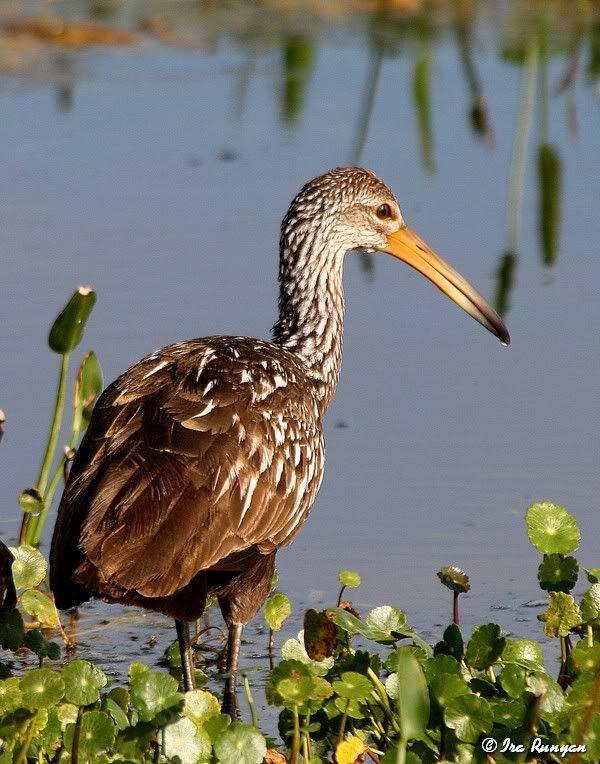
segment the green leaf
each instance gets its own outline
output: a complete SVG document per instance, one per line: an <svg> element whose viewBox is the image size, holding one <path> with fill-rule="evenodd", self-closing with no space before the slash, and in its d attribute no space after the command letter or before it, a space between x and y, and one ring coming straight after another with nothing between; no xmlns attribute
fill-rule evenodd
<svg viewBox="0 0 600 764"><path fill-rule="evenodd" d="M457 697L448 702L444 710L444 720L447 726L454 730L459 740L469 743L475 743L481 735L491 731L493 724L493 716L489 701L471 694Z"/></svg>
<svg viewBox="0 0 600 764"><path fill-rule="evenodd" d="M22 617L18 609L12 608L0 607L0 646L5 650L17 651L23 644L25 632Z"/></svg>
<svg viewBox="0 0 600 764"><path fill-rule="evenodd" d="M43 555L38 550L31 546L24 544L18 547L9 547L14 559L12 566L12 571L15 587L19 589L26 589L38 586L45 577L47 570L47 563Z"/></svg>
<svg viewBox="0 0 600 764"><path fill-rule="evenodd" d="M539 644L533 640L521 638L515 639L507 639L502 654L502 661L505 663L514 663L529 669L543 668L543 656L541 648Z"/></svg>
<svg viewBox="0 0 600 764"><path fill-rule="evenodd" d="M3 717L15 709L21 707L22 701L22 695L20 687L20 681L16 677L12 677L0 682L0 717Z"/></svg>
<svg viewBox="0 0 600 764"><path fill-rule="evenodd" d="M448 655L440 654L428 659L424 667L425 673L430 683L435 677L437 677L446 674L452 674L458 676L462 676L461 667L456 659Z"/></svg>
<svg viewBox="0 0 600 764"><path fill-rule="evenodd" d="M206 762L210 760L212 746L208 734L203 730L199 730L191 719L183 717L165 727L164 732L164 755L169 759L177 757L181 764L199 764L199 762Z"/></svg>
<svg viewBox="0 0 600 764"><path fill-rule="evenodd" d="M90 287L80 286L74 293L64 308L55 320L51 328L48 339L48 343L52 351L62 355L73 351L81 341L87 321L96 301L96 294Z"/></svg>
<svg viewBox="0 0 600 764"><path fill-rule="evenodd" d="M164 717L168 718L183 706L183 695L178 692L178 683L176 679L166 674L147 670L143 672L135 671L133 677L130 681L131 697L132 701L137 707L140 721L147 722L157 720L159 724Z"/></svg>
<svg viewBox="0 0 600 764"><path fill-rule="evenodd" d="M544 633L550 637L564 637L568 635L572 627L579 625L582 621L579 608L572 595L561 592L549 592L549 606L543 615L544 625Z"/></svg>
<svg viewBox="0 0 600 764"><path fill-rule="evenodd" d="M43 626L50 627L56 627L59 623L59 619L57 611L53 601L44 593L35 589L27 589L19 596L19 602L24 610Z"/></svg>
<svg viewBox="0 0 600 764"><path fill-rule="evenodd" d="M185 693L183 714L193 720L197 725L202 726L207 719L220 714L220 705L218 699L211 693L205 690L195 690Z"/></svg>
<svg viewBox="0 0 600 764"><path fill-rule="evenodd" d="M237 721L232 723L214 745L215 753L221 764L261 764L267 752L265 737L255 728Z"/></svg>
<svg viewBox="0 0 600 764"><path fill-rule="evenodd" d="M93 710L84 712L81 717L80 735L79 742L79 754L83 759L88 758L110 749L114 745L116 730L115 725L112 719L105 712Z"/></svg>
<svg viewBox="0 0 600 764"><path fill-rule="evenodd" d="M103 390L104 381L101 367L95 353L89 351L83 357L77 373L74 388L74 410L72 427L74 432L79 432L87 428L95 402Z"/></svg>
<svg viewBox="0 0 600 764"><path fill-rule="evenodd" d="M429 717L430 705L429 695L425 675L418 661L410 651L406 650L403 654L399 652L396 662L398 682L395 700L401 729L402 737L407 740L421 737L425 731Z"/></svg>
<svg viewBox="0 0 600 764"><path fill-rule="evenodd" d="M302 631L298 634L298 639L290 639L285 642L282 647L282 657L287 660L294 660L302 662L309 667L312 674L319 676L324 676L333 667L334 663L333 656L320 661L312 660L307 653L304 644L304 632Z"/></svg>
<svg viewBox="0 0 600 764"><path fill-rule="evenodd" d="M571 653L571 658L576 667L578 672L591 671L597 671L600 667L600 644L588 645L585 640L581 640L576 646Z"/></svg>
<svg viewBox="0 0 600 764"><path fill-rule="evenodd" d="M591 623L600 620L600 584L592 584L586 591L582 597L581 602L581 618L584 623Z"/></svg>
<svg viewBox="0 0 600 764"><path fill-rule="evenodd" d="M333 688L337 695L343 698L357 700L365 700L370 697L373 690L373 684L363 675L356 672L344 672L341 676L340 680L332 683Z"/></svg>
<svg viewBox="0 0 600 764"><path fill-rule="evenodd" d="M350 588L358 588L361 584L361 577L357 572L349 570L340 570L338 573L338 580L341 585Z"/></svg>
<svg viewBox="0 0 600 764"><path fill-rule="evenodd" d="M213 744L219 738L220 738L231 723L231 717L226 714L218 714L220 715L210 717L203 723L203 728L209 736L210 739Z"/></svg>
<svg viewBox="0 0 600 764"><path fill-rule="evenodd" d="M294 678L286 678L282 679L276 683L275 688L282 700L284 705L300 705L310 699L313 683L313 678L310 674L309 676L301 676Z"/></svg>
<svg viewBox="0 0 600 764"><path fill-rule="evenodd" d="M77 706L86 706L96 702L99 698L99 690L107 684L107 678L104 672L88 661L82 660L75 660L66 665L62 673L65 686L65 699Z"/></svg>
<svg viewBox="0 0 600 764"><path fill-rule="evenodd" d="M577 581L579 571L579 567L577 561L574 557L570 556L565 557L560 554L552 554L548 555L544 555L544 559L539 567L537 576L541 588L547 591L556 591L569 592L575 585Z"/></svg>
<svg viewBox="0 0 600 764"><path fill-rule="evenodd" d="M48 641L43 635L40 629L36 628L26 632L23 645L41 658L49 657L52 660L58 660L60 657L60 647L55 643Z"/></svg>
<svg viewBox="0 0 600 764"><path fill-rule="evenodd" d="M47 669L42 668L29 671L20 681L20 688L22 695L22 703L25 708L34 709L46 708L56 704L62 699L64 692L64 683L61 675L57 672Z"/></svg>
<svg viewBox="0 0 600 764"><path fill-rule="evenodd" d="M380 632L385 635L390 635L393 633L400 633L406 625L406 615L401 611L394 607L387 605L377 607L370 611L366 618L366 624L372 629L373 633Z"/></svg>
<svg viewBox="0 0 600 764"><path fill-rule="evenodd" d="M309 609L305 612L304 619L304 642L306 651L308 655L312 660L321 661L331 657L334 653L337 646L338 638L338 628L334 622L330 619L326 611L322 611L318 612L313 609Z"/></svg>
<svg viewBox="0 0 600 764"><path fill-rule="evenodd" d="M525 722L526 712L526 707L524 702L519 699L489 699L489 703L492 711L494 723L499 724L512 730L520 729Z"/></svg>
<svg viewBox="0 0 600 764"><path fill-rule="evenodd" d="M464 656L464 641L459 626L453 623L448 626L444 632L442 641L438 642L435 646L434 651L434 655L443 654L454 656L457 660L461 660Z"/></svg>
<svg viewBox="0 0 600 764"><path fill-rule="evenodd" d="M580 541L580 533L575 517L567 512L565 508L548 501L531 504L526 513L526 519L529 540L542 554L567 554L577 549Z"/></svg>
<svg viewBox="0 0 600 764"><path fill-rule="evenodd" d="M500 627L496 624L488 624L476 626L473 631L472 636L468 643L465 655L465 660L468 666L481 671L497 662L505 646L506 640L501 634Z"/></svg>
<svg viewBox="0 0 600 764"><path fill-rule="evenodd" d="M432 698L443 708L447 705L449 701L456 697L470 693L469 687L463 677L458 676L454 674L442 674L434 677L430 682L429 689Z"/></svg>
<svg viewBox="0 0 600 764"><path fill-rule="evenodd" d="M275 593L268 598L265 604L264 611L265 619L268 625L272 630L277 631L281 629L284 622L291 614L292 610L289 598L284 593Z"/></svg>
<svg viewBox="0 0 600 764"><path fill-rule="evenodd" d="M593 584L596 583L600 583L600 568L585 568L586 575L589 582Z"/></svg>
<svg viewBox="0 0 600 764"><path fill-rule="evenodd" d="M523 694L525 690L527 673L525 669L518 665L512 663L505 666L498 677L498 682L507 695L513 698L520 698Z"/></svg>
<svg viewBox="0 0 600 764"><path fill-rule="evenodd" d="M118 730L123 730L130 726L129 720L125 711L115 700L113 697L107 695L102 698L102 710L106 712L113 720Z"/></svg>
<svg viewBox="0 0 600 764"><path fill-rule="evenodd" d="M554 679L544 672L534 672L527 676L526 682L528 690L537 697L542 696L542 700L540 706L540 713L542 718L560 711L564 703L564 694L561 688ZM571 699L572 689L569 698Z"/></svg>
<svg viewBox="0 0 600 764"><path fill-rule="evenodd" d="M437 575L443 585L455 592L460 593L468 592L470 588L469 578L465 572L456 566L451 565L443 568L438 571Z"/></svg>

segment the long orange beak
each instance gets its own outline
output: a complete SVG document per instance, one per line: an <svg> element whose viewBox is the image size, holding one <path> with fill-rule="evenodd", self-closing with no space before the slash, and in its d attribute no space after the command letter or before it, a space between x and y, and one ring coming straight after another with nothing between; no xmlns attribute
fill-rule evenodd
<svg viewBox="0 0 600 764"><path fill-rule="evenodd" d="M407 227L403 227L398 231L388 236L388 244L381 250L405 262L427 278L453 301L498 338L505 345L510 344L510 335L505 325L497 313L477 291L456 271L436 254L414 231Z"/></svg>

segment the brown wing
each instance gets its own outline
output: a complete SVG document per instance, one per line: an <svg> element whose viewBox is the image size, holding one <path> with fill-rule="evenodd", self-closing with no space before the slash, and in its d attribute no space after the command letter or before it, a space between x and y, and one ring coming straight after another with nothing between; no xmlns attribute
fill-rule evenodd
<svg viewBox="0 0 600 764"><path fill-rule="evenodd" d="M310 381L294 357L275 345L236 338L209 338L171 346L142 360L107 389L96 406L90 426L76 460L60 506L51 551L54 585L60 589L59 576L77 577L78 566L91 564L98 570L98 580L151 597L169 595L189 582L197 572L225 565L242 551L257 546L263 554L291 542L306 518L321 481L324 456L317 406Z"/></svg>

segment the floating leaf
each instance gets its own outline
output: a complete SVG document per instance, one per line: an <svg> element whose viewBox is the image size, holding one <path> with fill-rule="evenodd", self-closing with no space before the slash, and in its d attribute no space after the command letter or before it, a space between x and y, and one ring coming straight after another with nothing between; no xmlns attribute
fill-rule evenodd
<svg viewBox="0 0 600 764"><path fill-rule="evenodd" d="M210 760L212 746L208 734L203 730L199 730L191 719L183 717L165 727L164 732L164 755L169 759L177 758L181 764L197 764Z"/></svg>
<svg viewBox="0 0 600 764"><path fill-rule="evenodd" d="M328 616L326 611L317 612L315 609L310 609L305 612L304 619L304 638L305 648L308 655L312 660L321 661L331 657L335 651L338 639L338 628Z"/></svg>
<svg viewBox="0 0 600 764"><path fill-rule="evenodd" d="M515 639L507 639L502 654L502 661L505 663L515 663L525 668L534 669L543 667L543 656L541 648L539 644L530 639L520 638Z"/></svg>
<svg viewBox="0 0 600 764"><path fill-rule="evenodd" d="M64 683L61 675L57 672L47 669L33 669L25 675L20 681L20 688L22 695L22 703L25 708L34 709L46 708L56 704L62 699L64 692Z"/></svg>
<svg viewBox="0 0 600 764"><path fill-rule="evenodd" d="M444 720L447 726L454 730L458 739L464 742L475 743L481 735L491 731L493 724L493 717L490 705L485 699L472 695L462 695L451 700L444 709Z"/></svg>
<svg viewBox="0 0 600 764"><path fill-rule="evenodd" d="M506 641L501 632L500 627L496 624L491 624L480 625L475 627L466 649L465 660L468 666L478 670L482 670L497 662L505 646Z"/></svg>
<svg viewBox="0 0 600 764"><path fill-rule="evenodd" d="M289 598L284 593L275 593L269 597L265 604L264 613L266 622L271 629L278 632L282 627L283 623L291 614L292 610Z"/></svg>
<svg viewBox="0 0 600 764"><path fill-rule="evenodd" d="M335 752L335 761L339 764L356 764L361 761L367 751L365 743L358 737L353 735L337 744Z"/></svg>
<svg viewBox="0 0 600 764"><path fill-rule="evenodd" d="M352 588L358 588L361 584L361 576L357 572L349 570L340 570L338 573L338 580L341 585L345 587Z"/></svg>
<svg viewBox="0 0 600 764"><path fill-rule="evenodd" d="M67 701L77 706L86 706L96 702L99 698L99 690L107 684L107 678L103 671L88 661L82 660L75 660L66 665L62 673L65 686L65 692L64 696Z"/></svg>
<svg viewBox="0 0 600 764"><path fill-rule="evenodd" d="M575 517L567 512L565 508L548 501L533 504L527 509L526 518L529 540L542 554L567 554L577 549L580 541L580 533Z"/></svg>
<svg viewBox="0 0 600 764"><path fill-rule="evenodd" d="M464 571L456 566L448 566L439 570L437 574L442 584L458 594L470 591L470 585L468 576Z"/></svg>
<svg viewBox="0 0 600 764"><path fill-rule="evenodd" d="M89 286L80 286L74 293L54 322L49 333L48 343L52 351L62 355L72 352L81 341L87 321L96 301L96 294Z"/></svg>
<svg viewBox="0 0 600 764"><path fill-rule="evenodd" d="M600 584L593 583L586 591L582 597L581 602L581 618L584 623L591 623L600 619Z"/></svg>
<svg viewBox="0 0 600 764"><path fill-rule="evenodd" d="M83 358L78 370L74 387L74 410L72 427L74 432L79 432L87 428L95 402L101 393L104 385L102 370L96 355L92 352L88 352Z"/></svg>
<svg viewBox="0 0 600 764"><path fill-rule="evenodd" d="M34 587L39 585L45 577L47 570L47 564L45 558L38 550L31 546L24 544L18 547L11 547L10 550L14 558L12 565L12 570L13 578L16 588L26 589Z"/></svg>
<svg viewBox="0 0 600 764"><path fill-rule="evenodd" d="M27 589L19 596L19 602L24 610L43 626L50 627L56 627L59 623L59 617L54 602L44 593L35 589Z"/></svg>
<svg viewBox="0 0 600 764"><path fill-rule="evenodd" d="M543 616L544 620L544 633L550 637L566 637L570 632L571 628L580 624L582 620L579 608L572 595L561 592L549 592L549 605Z"/></svg>
<svg viewBox="0 0 600 764"><path fill-rule="evenodd" d="M81 720L79 742L79 751L80 757L84 760L109 749L113 746L115 738L116 730L113 720L105 712L93 710L82 713Z"/></svg>
<svg viewBox="0 0 600 764"><path fill-rule="evenodd" d="M547 591L556 591L569 592L575 585L577 581L579 569L577 561L574 557L570 556L565 557L560 554L550 554L544 556L544 560L539 567L537 576L541 588Z"/></svg>
<svg viewBox="0 0 600 764"><path fill-rule="evenodd" d="M361 701L369 698L373 690L373 685L365 676L356 672L344 672L341 676L340 680L332 683L334 691L342 698Z"/></svg>
<svg viewBox="0 0 600 764"><path fill-rule="evenodd" d="M144 722L157 720L157 717L169 716L183 705L183 695L178 692L178 683L176 679L166 674L148 670L144 672L136 671L134 676L130 681L131 697L133 702L137 707L140 721Z"/></svg>
<svg viewBox="0 0 600 764"><path fill-rule="evenodd" d="M219 739L214 744L215 753L221 764L262 764L267 748L264 736L254 727L236 721L232 723Z"/></svg>

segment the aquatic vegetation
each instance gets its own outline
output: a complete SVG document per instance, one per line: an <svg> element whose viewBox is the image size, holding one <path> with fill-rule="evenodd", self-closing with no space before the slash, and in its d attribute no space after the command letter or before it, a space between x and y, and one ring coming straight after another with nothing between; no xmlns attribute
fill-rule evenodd
<svg viewBox="0 0 600 764"><path fill-rule="evenodd" d="M456 605L453 618L437 643L429 646L409 624L406 613L386 603L361 616L343 597L344 588L360 586L360 576L353 571L339 571L341 590L338 605L305 612L303 632L283 644L280 661L269 670L266 692L267 702L279 710L278 741L261 725L249 678L244 674L244 697L238 720L220 712L220 698L206 688L182 693L176 650L167 649L170 673L133 662L124 687L110 680L100 667L81 659L59 662L60 646L48 637L57 620L51 599L44 590L46 563L41 553L27 544L13 549L12 573L18 596L18 605L0 608L0 642L4 651L35 654L38 666L16 675L11 659L0 663L0 762L149 762L247 764L288 761L294 764L335 760L339 764L356 764L370 760L384 764L429 762L528 761L530 751L537 761L554 761L570 752L574 761L597 761L600 756L600 568L585 569L589 587L577 599L572 593L579 577L579 564L571 554L578 548L581 534L575 518L560 506L546 500L529 506L525 518L529 541L542 556L537 579L547 598L547 607L539 616L546 636L558 642L561 658L557 678L545 665L540 643L504 633L495 623L476 625L468 637L459 628ZM271 629L278 629L292 611L287 596L275 591L264 606L264 618ZM471 585L465 572L453 565L439 571L440 582L451 590L454 603ZM33 617L33 624L24 624L21 610Z"/></svg>

